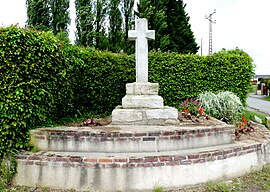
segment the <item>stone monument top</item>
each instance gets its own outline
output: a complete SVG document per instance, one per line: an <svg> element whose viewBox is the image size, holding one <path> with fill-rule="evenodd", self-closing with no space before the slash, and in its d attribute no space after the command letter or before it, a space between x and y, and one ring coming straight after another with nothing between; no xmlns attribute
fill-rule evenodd
<svg viewBox="0 0 270 192"><path fill-rule="evenodd" d="M126 84L126 95L122 99L122 105L117 107L113 110L112 115L112 124L117 125L170 125L174 124L175 125L179 123L178 118L178 111L176 108L168 107L164 106L162 97L158 95L158 90L159 86L158 83L152 83L148 82L148 40L155 40L155 30L148 30L147 19L143 18L136 18L135 23L135 30L128 31L128 36L130 40L135 40L136 44L136 82Z"/></svg>
<svg viewBox="0 0 270 192"><path fill-rule="evenodd" d="M137 18L135 21L135 30L129 30L128 32L128 36L130 40L135 40L136 42L136 49L135 53L136 57L136 82L144 82L144 83L148 82L148 40L154 40L155 38L155 31L153 30L148 30L148 26L147 19L143 18Z"/></svg>

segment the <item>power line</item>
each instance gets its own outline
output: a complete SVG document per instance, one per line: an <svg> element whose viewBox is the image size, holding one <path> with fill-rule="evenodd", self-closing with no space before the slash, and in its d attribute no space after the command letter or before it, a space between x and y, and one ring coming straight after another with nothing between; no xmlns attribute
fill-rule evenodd
<svg viewBox="0 0 270 192"><path fill-rule="evenodd" d="M210 16L205 16L205 18L209 20L209 55L212 55L212 23L216 24L214 23L216 23L215 19L213 22L212 17L212 16L215 12L216 14L216 10L213 10L215 11L210 14L208 15Z"/></svg>

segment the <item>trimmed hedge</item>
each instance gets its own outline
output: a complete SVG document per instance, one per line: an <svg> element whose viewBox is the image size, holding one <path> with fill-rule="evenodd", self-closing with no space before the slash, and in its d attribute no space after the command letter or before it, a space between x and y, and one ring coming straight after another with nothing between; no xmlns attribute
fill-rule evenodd
<svg viewBox="0 0 270 192"><path fill-rule="evenodd" d="M52 121L53 119L57 118L63 103L67 96L61 90L68 88L67 82L65 80L69 65L67 65L64 59L59 41L51 33L39 32L20 29L14 27L0 28L0 104L0 155L9 149L18 148L23 148L27 144L28 138L28 130L44 122Z"/></svg>
<svg viewBox="0 0 270 192"><path fill-rule="evenodd" d="M125 93L125 83L135 82L135 59L134 55L117 54L97 51L68 44L59 40L50 33L17 28L13 27L0 28L0 146L0 156L9 149L26 147L28 140L28 130L47 122L52 122L63 117L84 116L88 114L109 114L116 106L121 104L121 100ZM223 51L212 56L184 55L169 53L153 52L149 54L149 81L160 83L160 94L164 99L166 105L173 106L178 106L181 101L194 97L205 91L231 91L238 95L244 104L247 96L254 67L251 59L248 55Z"/></svg>
<svg viewBox="0 0 270 192"><path fill-rule="evenodd" d="M247 55L242 55L237 52L226 52L222 51L211 56L187 55L181 55L173 53L167 53L155 52L150 54L149 61L149 70L150 82L158 82L160 85L160 89L159 93L164 99L166 105L173 106L179 106L179 101L183 101L187 98L195 98L201 93L207 91L215 92L222 91L229 91L235 93L241 100L244 105L245 105L248 94L248 90L251 86L250 82L253 76L253 71L254 67L252 58Z"/></svg>

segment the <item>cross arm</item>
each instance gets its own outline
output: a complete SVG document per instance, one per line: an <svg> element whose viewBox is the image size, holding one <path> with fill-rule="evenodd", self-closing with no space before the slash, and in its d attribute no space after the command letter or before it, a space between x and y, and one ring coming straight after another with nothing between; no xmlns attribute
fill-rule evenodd
<svg viewBox="0 0 270 192"><path fill-rule="evenodd" d="M155 30L148 30L146 33L146 38L149 40L155 40Z"/></svg>
<svg viewBox="0 0 270 192"><path fill-rule="evenodd" d="M128 39L131 40L136 40L138 36L138 34L136 30L129 30L128 33Z"/></svg>

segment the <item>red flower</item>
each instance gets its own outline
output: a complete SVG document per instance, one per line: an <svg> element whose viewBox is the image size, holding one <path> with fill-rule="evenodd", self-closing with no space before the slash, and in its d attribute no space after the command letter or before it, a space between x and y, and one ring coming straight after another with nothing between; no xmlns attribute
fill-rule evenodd
<svg viewBox="0 0 270 192"><path fill-rule="evenodd" d="M247 126L247 121L244 116L242 116L242 120L245 126L246 124Z"/></svg>
<svg viewBox="0 0 270 192"><path fill-rule="evenodd" d="M203 109L204 108L200 107L199 112L200 116L201 115L203 114Z"/></svg>
<svg viewBox="0 0 270 192"><path fill-rule="evenodd" d="M189 109L188 111L185 107L184 110L184 112L188 114L189 113Z"/></svg>
<svg viewBox="0 0 270 192"><path fill-rule="evenodd" d="M240 122L239 127L241 130L243 126L242 127L242 123L241 124Z"/></svg>

